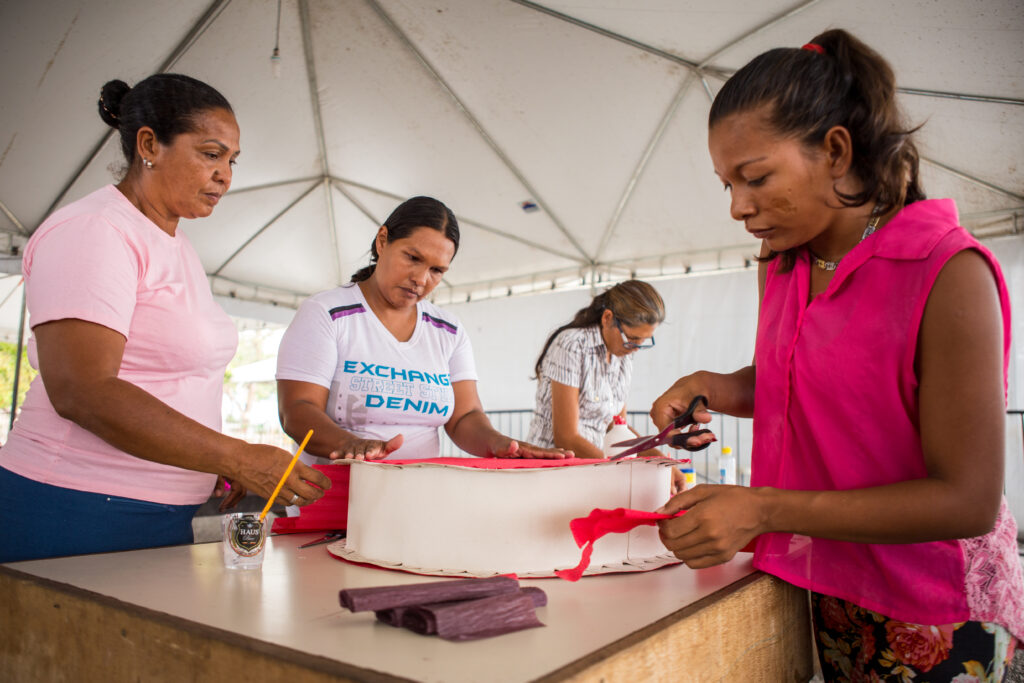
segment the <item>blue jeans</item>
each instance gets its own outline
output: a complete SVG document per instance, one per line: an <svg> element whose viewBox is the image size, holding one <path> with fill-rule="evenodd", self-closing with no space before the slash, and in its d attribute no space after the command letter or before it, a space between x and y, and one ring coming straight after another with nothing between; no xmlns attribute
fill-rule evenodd
<svg viewBox="0 0 1024 683"><path fill-rule="evenodd" d="M21 476L0 467L0 563L72 555L126 550L193 543L191 520L200 505L170 505L69 489L42 483Z"/></svg>

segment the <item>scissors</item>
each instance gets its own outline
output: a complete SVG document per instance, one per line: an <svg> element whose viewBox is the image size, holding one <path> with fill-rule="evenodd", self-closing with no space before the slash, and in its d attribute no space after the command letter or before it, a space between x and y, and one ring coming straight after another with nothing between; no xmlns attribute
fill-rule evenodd
<svg viewBox="0 0 1024 683"><path fill-rule="evenodd" d="M680 447L692 452L700 451L708 447L710 443L692 447L688 445L688 440L692 437L712 432L707 429L677 433L669 436L669 432L697 423L693 416L700 403L707 408L707 398L700 394L693 399L684 413L678 416L660 432L653 436L637 437L612 444L613 447L626 447L628 449L608 459L614 461L659 446L667 444L676 447Z"/></svg>
<svg viewBox="0 0 1024 683"><path fill-rule="evenodd" d="M339 531L333 531L327 534L322 537L298 546L298 548L303 548L330 543L342 539L346 537L346 530L341 530Z"/></svg>

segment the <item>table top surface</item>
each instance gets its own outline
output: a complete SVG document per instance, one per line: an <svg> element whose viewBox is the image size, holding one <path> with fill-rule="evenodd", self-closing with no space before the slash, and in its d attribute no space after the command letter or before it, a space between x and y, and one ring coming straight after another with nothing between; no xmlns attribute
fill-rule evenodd
<svg viewBox="0 0 1024 683"><path fill-rule="evenodd" d="M297 546L320 535L314 533L271 536L263 568L256 571L224 569L220 542L14 563L5 567L241 637L293 651L290 655L320 657L359 669L420 681L528 681L543 677L627 638L754 573L750 554L741 554L728 563L710 569L692 570L680 564L648 572L587 576L575 584L557 579L522 580L521 584L540 587L548 594L548 604L536 610L543 627L471 642L450 642L383 625L370 613L351 613L339 606L339 589L433 581L440 579L350 564L331 556L324 545L301 549Z"/></svg>

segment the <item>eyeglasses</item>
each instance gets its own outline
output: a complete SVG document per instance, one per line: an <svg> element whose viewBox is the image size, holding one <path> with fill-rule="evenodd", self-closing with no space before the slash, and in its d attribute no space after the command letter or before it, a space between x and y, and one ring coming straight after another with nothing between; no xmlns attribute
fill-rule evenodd
<svg viewBox="0 0 1024 683"><path fill-rule="evenodd" d="M631 341L623 329L621 323L617 317L614 318L615 324L623 338L623 344L624 348L631 350L645 349L650 348L655 346L655 340L653 336L649 338L649 343L639 343Z"/></svg>

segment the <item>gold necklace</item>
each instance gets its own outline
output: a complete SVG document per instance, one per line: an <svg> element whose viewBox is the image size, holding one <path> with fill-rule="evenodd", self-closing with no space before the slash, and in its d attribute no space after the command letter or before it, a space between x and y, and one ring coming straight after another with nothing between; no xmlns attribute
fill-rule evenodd
<svg viewBox="0 0 1024 683"><path fill-rule="evenodd" d="M834 261L828 261L819 257L812 251L808 247L808 251L813 259L814 266L826 271L835 271L843 257L838 258ZM859 241L862 241L877 230L881 215L875 213L871 218Z"/></svg>

